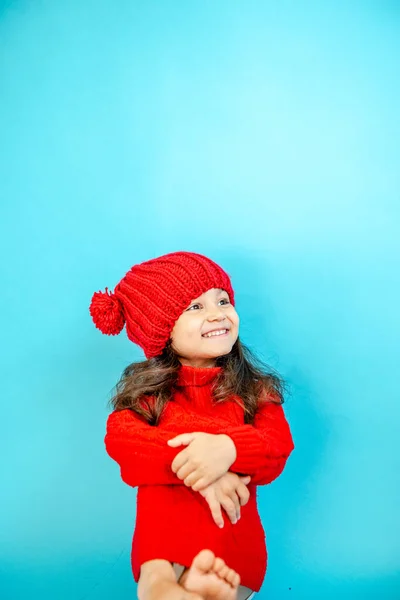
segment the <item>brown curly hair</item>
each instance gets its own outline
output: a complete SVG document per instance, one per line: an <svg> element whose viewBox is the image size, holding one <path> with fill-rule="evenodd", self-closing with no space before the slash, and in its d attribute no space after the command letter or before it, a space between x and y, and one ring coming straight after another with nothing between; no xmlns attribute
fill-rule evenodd
<svg viewBox="0 0 400 600"><path fill-rule="evenodd" d="M132 363L125 368L119 381L115 386L116 392L109 402L114 410L130 409L139 415L151 425L157 425L162 414L165 405L172 397L178 377L178 371L181 365L178 356L172 347L171 338L166 345L161 355L139 362ZM246 424L252 424L259 404L261 395L268 401L283 404L286 384L280 376L256 357L252 351L240 341L238 337L229 354L216 358L214 365L224 367L214 381L212 389L214 402L219 403L230 399L240 403L241 398L244 411ZM149 395L154 398L150 404L146 399Z"/></svg>

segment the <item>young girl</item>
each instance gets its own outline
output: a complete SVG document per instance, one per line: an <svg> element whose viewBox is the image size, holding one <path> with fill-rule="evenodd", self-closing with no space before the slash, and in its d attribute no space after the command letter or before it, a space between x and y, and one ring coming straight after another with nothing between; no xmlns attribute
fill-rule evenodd
<svg viewBox="0 0 400 600"><path fill-rule="evenodd" d="M257 485L267 485L280 475L294 447L290 429L283 410L282 381L277 375L265 372L253 355L239 340L239 317L235 309L234 293L228 274L212 260L200 254L182 251L170 253L133 266L111 293L94 292L89 311L97 328L107 335L117 335L125 325L128 338L143 349L147 360L129 365L124 371L112 402L114 410L107 418L105 441L106 452L119 464L122 481L131 486L138 486L136 523L132 543L131 562L134 579L138 584L138 597L142 600L226 600L252 598L262 585L267 565L265 535L257 507Z"/></svg>

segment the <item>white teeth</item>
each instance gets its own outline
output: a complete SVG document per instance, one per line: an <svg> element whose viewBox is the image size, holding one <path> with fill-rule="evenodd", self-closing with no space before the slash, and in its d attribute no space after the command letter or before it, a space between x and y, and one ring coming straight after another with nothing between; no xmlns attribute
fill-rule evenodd
<svg viewBox="0 0 400 600"><path fill-rule="evenodd" d="M221 329L223 330L218 330L210 333L208 334L203 335L203 337L209 337L221 335L226 333L227 330L225 329Z"/></svg>

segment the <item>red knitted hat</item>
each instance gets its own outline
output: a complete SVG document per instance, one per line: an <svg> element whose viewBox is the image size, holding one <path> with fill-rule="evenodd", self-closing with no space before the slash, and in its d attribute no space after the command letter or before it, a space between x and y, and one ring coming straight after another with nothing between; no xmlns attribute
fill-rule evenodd
<svg viewBox="0 0 400 600"><path fill-rule="evenodd" d="M107 335L115 335L120 333L126 323L127 337L142 348L147 359L161 354L169 338L176 321L191 301L212 288L222 288L228 293L231 304L235 306L234 295L229 275L212 260L200 254L181 251L167 254L133 266L116 286L113 293L99 291L93 294L89 310L95 326Z"/></svg>

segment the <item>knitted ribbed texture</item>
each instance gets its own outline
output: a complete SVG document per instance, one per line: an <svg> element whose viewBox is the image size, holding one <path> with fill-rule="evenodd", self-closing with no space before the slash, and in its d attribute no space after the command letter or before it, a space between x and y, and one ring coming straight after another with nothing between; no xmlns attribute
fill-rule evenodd
<svg viewBox="0 0 400 600"><path fill-rule="evenodd" d="M111 413L107 419L105 445L107 452L119 464L122 481L131 486L138 486L136 523L131 556L134 579L138 581L142 562L157 558L162 558L188 566L199 551L208 547L224 560L241 575L241 584L258 592L261 587L267 567L267 554L264 531L258 514L256 486L268 484L278 477L294 447L290 429L281 405L270 402L263 403L256 416L254 426L244 424L244 411L234 400L218 404L212 404L212 383L222 367L202 368L181 365L178 378L179 386L173 396L173 401L167 403L161 422L157 427L151 426L129 409ZM220 530L212 519L208 505L203 497L186 486L171 470L172 460L186 447L170 448L166 442L179 434L194 431L229 434L236 446L237 457L229 471L252 476L249 502L241 508L241 519L234 526L223 511L225 527Z"/></svg>
<svg viewBox="0 0 400 600"><path fill-rule="evenodd" d="M108 335L116 335L122 330L125 323L128 338L142 348L147 358L158 356L165 347L175 323L184 309L189 305L192 300L212 288L222 288L228 293L231 304L235 305L234 293L229 276L220 266L206 256L196 253L181 251L167 254L144 262L132 267L115 287L114 292L97 292L93 294L89 310L96 327Z"/></svg>

